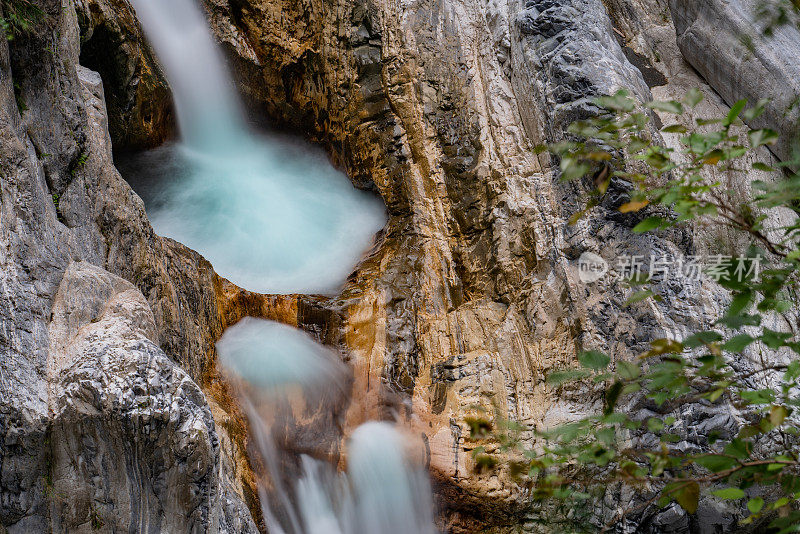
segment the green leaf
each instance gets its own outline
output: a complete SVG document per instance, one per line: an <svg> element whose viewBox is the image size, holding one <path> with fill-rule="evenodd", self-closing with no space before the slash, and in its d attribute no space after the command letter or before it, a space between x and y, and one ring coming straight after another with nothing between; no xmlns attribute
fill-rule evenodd
<svg viewBox="0 0 800 534"><path fill-rule="evenodd" d="M733 124L738 118L741 112L743 111L747 104L747 100L743 99L735 103L731 108L731 109L723 123L726 126Z"/></svg>
<svg viewBox="0 0 800 534"><path fill-rule="evenodd" d="M657 418L652 417L647 419L647 425L648 429L652 432L656 432L660 431L664 429L664 422Z"/></svg>
<svg viewBox="0 0 800 534"><path fill-rule="evenodd" d="M788 366L786 371L784 375L784 382L792 383L800 377L800 360L793 360Z"/></svg>
<svg viewBox="0 0 800 534"><path fill-rule="evenodd" d="M674 493L674 498L683 509L690 514L694 514L697 510L699 501L700 491L699 484L695 481L691 481Z"/></svg>
<svg viewBox="0 0 800 534"><path fill-rule="evenodd" d="M599 441L607 446L612 446L615 442L615 432L613 428L604 428L597 432L596 436Z"/></svg>
<svg viewBox="0 0 800 534"><path fill-rule="evenodd" d="M609 366L611 358L599 351L592 350L583 352L578 355L578 360L584 368L595 370L603 370Z"/></svg>
<svg viewBox="0 0 800 534"><path fill-rule="evenodd" d="M743 113L741 115L742 119L747 122L751 121L757 118L763 114L766 109L766 105L769 103L769 99L764 98L764 99L759 100L755 106L748 109Z"/></svg>
<svg viewBox="0 0 800 534"><path fill-rule="evenodd" d="M736 336L735 336L729 340L723 345L723 349L729 351L729 352L740 353L749 345L756 339L746 334L741 334Z"/></svg>
<svg viewBox="0 0 800 534"><path fill-rule="evenodd" d="M788 409L783 406L772 406L769 416L770 422L774 427L780 426L789 414Z"/></svg>
<svg viewBox="0 0 800 534"><path fill-rule="evenodd" d="M745 311L750 304L753 298L753 294L748 291L736 295L733 299L728 309L727 315L732 316L736 316L740 314Z"/></svg>
<svg viewBox="0 0 800 534"><path fill-rule="evenodd" d="M617 372L620 376L622 378L626 380L633 380L639 377L641 373L639 366L633 363L622 360L617 362Z"/></svg>
<svg viewBox="0 0 800 534"><path fill-rule="evenodd" d="M783 507L790 503L790 499L786 498L787 497L782 497L776 501L771 505L772 509L776 510Z"/></svg>
<svg viewBox="0 0 800 534"><path fill-rule="evenodd" d="M764 506L764 499L760 497L756 497L749 500L747 504L748 509L751 513L755 514L760 512Z"/></svg>
<svg viewBox="0 0 800 534"><path fill-rule="evenodd" d="M760 339L768 347L774 350L783 346L788 339L792 337L792 333L786 333L773 331L764 327L764 331Z"/></svg>
<svg viewBox="0 0 800 534"><path fill-rule="evenodd" d="M745 492L738 488L727 488L719 490L713 491L711 494L721 499L728 500L737 500L745 497Z"/></svg>
<svg viewBox="0 0 800 534"><path fill-rule="evenodd" d="M608 389L605 393L605 404L604 415L608 415L611 414L616 406L618 400L623 389L623 384L619 381L615 381Z"/></svg>
<svg viewBox="0 0 800 534"><path fill-rule="evenodd" d="M585 378L592 374L588 371L580 369L575 369L577 370L556 371L549 374L546 379L546 382L551 385L556 386L560 385L564 383L579 380Z"/></svg>
<svg viewBox="0 0 800 534"><path fill-rule="evenodd" d="M632 305L643 301L655 295L651 290L642 290L644 291L639 291L635 293L626 301L626 305Z"/></svg>
<svg viewBox="0 0 800 534"><path fill-rule="evenodd" d="M587 209L588 210L583 210L575 213L570 217L568 221L568 225L573 226L579 222L585 215L589 210Z"/></svg>
<svg viewBox="0 0 800 534"><path fill-rule="evenodd" d="M768 172L774 172L776 169L772 167L761 162L755 162L752 166L753 169Z"/></svg>
<svg viewBox="0 0 800 534"><path fill-rule="evenodd" d="M682 125L678 124L675 124L664 127L661 131L665 133L685 133L688 131L686 127Z"/></svg>
<svg viewBox="0 0 800 534"><path fill-rule="evenodd" d="M745 439L757 436L763 433L763 431L759 425L746 425L742 427L738 435L738 439Z"/></svg>
<svg viewBox="0 0 800 534"><path fill-rule="evenodd" d="M752 447L751 443L740 439L735 439L726 445L723 452L727 455L733 456L742 460L746 460L750 455Z"/></svg>
<svg viewBox="0 0 800 534"><path fill-rule="evenodd" d="M697 88L692 88L686 95L684 99L685 103L692 108L695 108L699 103L703 101L704 97L703 93Z"/></svg>
<svg viewBox="0 0 800 534"><path fill-rule="evenodd" d="M683 113L683 108L682 104L676 101L653 101L646 104L648 108L656 110L670 113L678 115Z"/></svg>
<svg viewBox="0 0 800 534"><path fill-rule="evenodd" d="M726 316L716 322L733 329L737 329L746 326L759 326L761 323L761 315L756 315L743 314L741 315Z"/></svg>
<svg viewBox="0 0 800 534"><path fill-rule="evenodd" d="M689 348L694 348L712 343L717 342L723 339L719 333L712 331L702 331L688 337L684 342L684 345Z"/></svg>
<svg viewBox="0 0 800 534"><path fill-rule="evenodd" d="M739 396L748 403L758 405L771 404L775 398L775 391L768 389L760 389L762 390L740 391Z"/></svg>
<svg viewBox="0 0 800 534"><path fill-rule="evenodd" d="M634 200L623 204L617 209L622 213L628 213L635 212L639 211L644 208L649 204L649 201L645 199L641 200Z"/></svg>
<svg viewBox="0 0 800 534"><path fill-rule="evenodd" d="M594 100L595 104L601 107L609 110L627 112L632 112L635 108L635 103L633 99L629 98L627 90L621 90L611 96L599 97Z"/></svg>
<svg viewBox="0 0 800 534"><path fill-rule="evenodd" d="M566 181L571 181L576 179L583 178L586 174L590 172L592 168L590 164L578 161L572 157L566 157L562 159L560 166L562 172L561 176L561 180Z"/></svg>
<svg viewBox="0 0 800 534"><path fill-rule="evenodd" d="M706 398L711 402L713 403L717 400L724 394L726 390L723 388L719 388L717 389L712 391L708 394Z"/></svg>
<svg viewBox="0 0 800 534"><path fill-rule="evenodd" d="M779 135L776 131L769 129L760 129L756 130L751 130L748 134L749 139L753 148L756 148L760 146L774 143L778 139Z"/></svg>
<svg viewBox="0 0 800 534"><path fill-rule="evenodd" d="M695 463L715 473L728 470L739 464L736 460L727 456L715 455L709 455L700 456L694 459Z"/></svg>
<svg viewBox="0 0 800 534"><path fill-rule="evenodd" d="M662 226L668 222L660 217L648 217L636 225L633 229L633 233L642 233L656 229Z"/></svg>
<svg viewBox="0 0 800 534"><path fill-rule="evenodd" d="M666 354L678 354L684 351L684 344L681 343L674 340L666 339L662 338L651 341L651 350L646 354L649 356L656 356Z"/></svg>

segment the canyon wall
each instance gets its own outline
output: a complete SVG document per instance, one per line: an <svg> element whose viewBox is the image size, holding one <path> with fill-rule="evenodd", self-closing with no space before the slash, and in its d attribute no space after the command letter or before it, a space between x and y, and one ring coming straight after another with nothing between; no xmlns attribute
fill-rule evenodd
<svg viewBox="0 0 800 534"><path fill-rule="evenodd" d="M224 328L245 315L271 318L304 328L340 350L355 372L352 403L343 430L371 418L399 419L421 439L435 481L443 526L456 533L534 525L543 518L526 504L526 492L505 469L481 474L473 463L465 416L508 417L532 428L545 428L591 412L602 404L600 391L570 385L555 389L545 384L547 372L573 365L578 351L594 347L619 358L632 357L656 337L678 336L711 320L724 303L723 293L707 279L690 285L670 278L654 281L662 301L624 305L632 290L614 278L618 257L701 252L736 239L692 228L638 236L629 230L649 213L620 215L617 208L628 199L629 183L613 182L599 207L574 227L567 224L588 184L561 184L550 160L532 149L543 142L560 140L568 122L594 112L591 98L625 87L639 99L680 97L690 87L700 87L708 97L696 114L720 115L737 95L725 92L727 67L713 67L714 50L692 57L693 3L661 0L205 0L209 19L249 105L282 128L294 129L323 145L357 185L382 197L391 220L336 298L254 295L223 281L199 254L153 233L140 200L114 169L111 149L155 145L174 134L169 90L126 1L81 0L64 8L52 0L37 0L47 15L34 32L0 44L0 144L2 164L0 352L0 532L181 531L255 532L260 519L247 447L247 427L216 367L214 345ZM727 529L735 517L705 500L696 516L647 508L633 518L644 532L674 532L686 528ZM686 412L676 426L690 445L704 446L703 432L690 432L716 417L735 419L724 406ZM611 276L591 285L580 282L576 261L585 250L601 255L611 266ZM621 493L597 508L599 517L638 498ZM655 406L630 407L653 416Z"/></svg>

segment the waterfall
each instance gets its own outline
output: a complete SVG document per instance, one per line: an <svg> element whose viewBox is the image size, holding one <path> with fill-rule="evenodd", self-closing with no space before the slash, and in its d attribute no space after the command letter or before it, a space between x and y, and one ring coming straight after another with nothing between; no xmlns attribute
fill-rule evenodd
<svg viewBox="0 0 800 534"><path fill-rule="evenodd" d="M291 459L297 455L290 449L298 445L285 438L287 429L303 437L325 423L324 419L315 419L311 414L318 414L320 406L335 406L338 400L347 396L345 365L330 351L300 331L273 322L248 318L228 329L217 345L221 363L233 382L239 382L242 402L255 435L255 443L265 469L264 481L260 484L262 511L270 533L299 534L431 534L435 532L432 509L432 495L426 473L410 459L407 439L391 424L384 422L368 422L355 429L347 443L345 473L339 473L331 462L306 454L299 454L299 463ZM278 445L289 441L289 450Z"/></svg>
<svg viewBox="0 0 800 534"><path fill-rule="evenodd" d="M210 261L218 273L245 289L265 293L336 293L386 221L383 205L374 196L355 190L347 177L332 167L322 150L285 136L257 134L245 124L235 88L218 47L214 43L201 9L191 0L131 0L146 35L164 69L173 91L181 142L117 160L117 164L126 179L142 197L155 232L194 248Z"/></svg>
<svg viewBox="0 0 800 534"><path fill-rule="evenodd" d="M219 50L208 31L206 19L192 0L132 0L138 17L155 52L168 77L173 94L180 130L186 142L195 149L217 153L229 150L231 146L219 141L232 141L241 136L245 129L242 123L242 115L237 97Z"/></svg>
<svg viewBox="0 0 800 534"><path fill-rule="evenodd" d="M262 292L336 292L386 220L383 206L369 195L356 191L344 175L332 168L320 150L284 138L254 134L246 125L233 86L199 8L190 0L131 0L172 86L182 141L116 163L144 200L149 217L157 233L176 239L202 253L220 274L247 289ZM259 492L264 519L270 534L433 534L432 499L426 472L410 460L407 440L389 423L366 423L351 434L346 451L347 471L338 472L339 443L353 378L340 356L296 329L268 321L246 318L227 330L218 343L219 360L237 391L250 422L252 439L261 461Z"/></svg>

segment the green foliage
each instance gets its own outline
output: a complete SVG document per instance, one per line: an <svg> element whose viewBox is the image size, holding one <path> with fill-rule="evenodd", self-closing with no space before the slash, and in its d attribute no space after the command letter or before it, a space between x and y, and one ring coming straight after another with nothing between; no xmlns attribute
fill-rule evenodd
<svg viewBox="0 0 800 534"><path fill-rule="evenodd" d="M10 41L17 37L31 32L39 21L44 18L44 12L30 0L0 0L2 7L3 15L0 19L0 28L6 34L6 39Z"/></svg>
<svg viewBox="0 0 800 534"><path fill-rule="evenodd" d="M756 17L760 22L762 26L762 31L765 35L770 36L774 33L775 29L782 26L793 25L800 28L800 0L761 0L757 5Z"/></svg>
<svg viewBox="0 0 800 534"><path fill-rule="evenodd" d="M730 294L730 305L711 330L700 331L681 339L657 339L633 361L618 361L597 350L579 353L576 366L549 374L547 384L560 387L576 381L602 388L602 408L597 414L534 434L540 439L535 450L527 450L512 433L473 434L477 440L499 440L501 451L516 451L527 460L515 470L531 483L533 499L570 501L623 485L636 489L643 502L636 508L622 511L611 523L649 507L664 507L674 502L693 514L702 495L740 504L746 523L764 520L776 532L800 532L800 424L797 416L800 405L800 340L791 333L766 328L767 317L794 309L800 262L800 177L781 162L784 178L772 183L755 182L753 198L748 199L707 177L773 169L764 162L746 163L758 157L755 148L774 143L778 135L771 129L750 130L745 137L737 133L742 122L763 114L765 101L748 108L745 101L736 103L725 117L689 120L685 115L703 100L700 91L691 91L682 101L652 102L643 108L624 91L597 100L598 115L569 126L569 139L546 148L555 155L562 180L594 184L585 209L574 217L572 223L589 214L600 202L612 180L630 184L629 199L617 208L624 213L650 212L633 229L639 234L701 220L739 230L752 241L744 266L769 260L769 266L758 274L751 269L718 280ZM675 446L684 430L676 422L691 404L734 406L744 423L732 437L722 421L710 420L706 450L698 452ZM659 133L679 136L677 149L662 145L647 108L675 117ZM765 228L767 210L779 207L796 215L793 223L778 229ZM735 367L746 350L760 357L748 360L756 367L744 373ZM646 402L655 407L656 417L644 417L629 408ZM643 288L627 301L631 305L657 296ZM484 457L481 468L489 468Z"/></svg>
<svg viewBox="0 0 800 534"><path fill-rule="evenodd" d="M587 351L579 354L578 359L582 366L588 369L595 370L604 370L610 363L610 358L606 355L597 351Z"/></svg>
<svg viewBox="0 0 800 534"><path fill-rule="evenodd" d="M77 174L78 170L83 167L86 163L89 157L89 152L84 151L76 158L71 162L70 167L70 174L73 178Z"/></svg>

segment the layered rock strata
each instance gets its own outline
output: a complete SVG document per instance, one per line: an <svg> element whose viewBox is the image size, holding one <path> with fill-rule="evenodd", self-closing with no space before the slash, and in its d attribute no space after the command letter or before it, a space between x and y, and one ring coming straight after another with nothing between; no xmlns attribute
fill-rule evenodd
<svg viewBox="0 0 800 534"><path fill-rule="evenodd" d="M225 327L246 315L269 317L305 328L340 350L355 370L354 396L342 431L373 417L400 419L422 438L431 470L438 482L445 526L457 533L493 526L503 530L538 518L528 509L525 492L506 471L476 472L464 417L488 412L540 429L582 416L601 405L600 393L589 387L550 388L544 378L551 370L573 365L577 351L597 347L619 358L632 357L656 337L676 337L711 320L723 304L722 293L707 280L689 285L672 278L655 279L662 302L624 305L632 290L613 278L619 257L699 253L721 243L736 248L735 238L690 228L640 237L629 231L643 215L621 215L616 208L627 199L628 183L613 183L598 209L574 227L566 221L580 207L584 184L562 185L552 162L532 150L539 143L559 140L567 123L593 112L592 97L624 87L640 99L680 97L687 88L701 86L708 98L697 114L724 114L725 104L684 60L678 47L728 102L741 96L724 90L758 91L761 83L736 83L727 77L730 55L707 47L694 59L691 39L707 39L714 26L703 18L710 4L657 0L340 0L334 1L206 0L209 18L247 98L279 125L297 129L324 146L357 186L375 191L385 201L391 220L337 298L272 297L244 292L216 276L211 266L196 253L152 233L141 202L114 170L107 126L120 146L140 146L161 141L170 122L165 85L127 4L117 0L81 0L77 8L40 0L48 18L34 33L0 46L0 140L2 163L0 350L0 523L10 532L103 528L254 531L259 510L246 450L246 427L224 382L217 375L213 344ZM677 509L644 511L633 519L647 532L729 528L735 518L706 501L692 518ZM683 413L676 427L691 448L705 446L703 434L691 431L722 417L733 430L737 417L724 407ZM610 277L589 286L577 277L577 259L585 250L601 255L612 267ZM104 481L105 459L115 450L124 450L125 465ZM600 517L638 498L620 493L597 508ZM644 415L659 415L652 405L632 406ZM57 496L74 490L75 506ZM112 106L106 116L102 84ZM164 505L160 495L182 496ZM81 68L81 60L104 76Z"/></svg>

